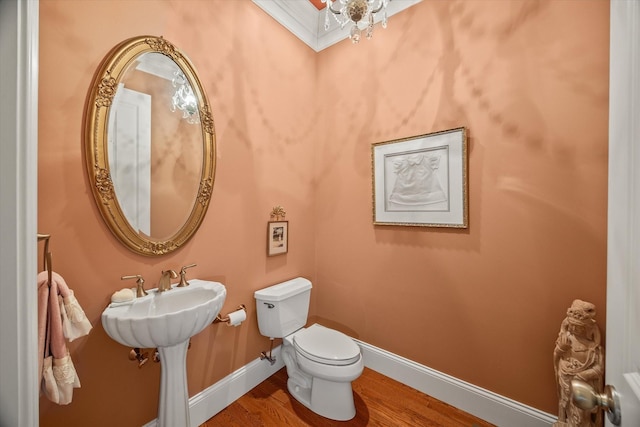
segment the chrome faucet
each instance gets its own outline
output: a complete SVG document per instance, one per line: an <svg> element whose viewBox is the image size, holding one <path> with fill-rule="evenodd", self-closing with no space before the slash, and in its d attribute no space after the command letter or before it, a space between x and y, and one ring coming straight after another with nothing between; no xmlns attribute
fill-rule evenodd
<svg viewBox="0 0 640 427"><path fill-rule="evenodd" d="M161 293L165 291L171 290L171 279L173 278L174 279L178 277L177 273L173 270L169 270L165 271L162 271L160 280L158 284L158 293Z"/></svg>

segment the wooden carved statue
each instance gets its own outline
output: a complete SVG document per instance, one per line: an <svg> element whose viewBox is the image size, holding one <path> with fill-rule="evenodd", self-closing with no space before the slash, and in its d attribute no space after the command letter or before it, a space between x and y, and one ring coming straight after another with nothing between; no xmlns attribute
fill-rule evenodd
<svg viewBox="0 0 640 427"><path fill-rule="evenodd" d="M601 335L595 320L596 309L593 304L575 299L567 311L567 315L561 325L554 351L554 364L559 402L559 411L558 422L553 425L557 427L597 427L602 425L602 412L597 410L593 412L579 408L573 403L571 393L571 381L576 378L591 385L597 393L602 393L604 368L603 351L601 344Z"/></svg>

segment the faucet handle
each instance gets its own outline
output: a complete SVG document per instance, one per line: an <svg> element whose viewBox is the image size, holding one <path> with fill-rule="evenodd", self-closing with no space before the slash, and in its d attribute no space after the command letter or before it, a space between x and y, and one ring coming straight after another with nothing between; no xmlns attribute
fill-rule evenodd
<svg viewBox="0 0 640 427"><path fill-rule="evenodd" d="M144 280L142 276L140 275L129 275L125 276L122 276L120 280L137 279L136 283L137 285L136 293L136 297L142 297L147 295L147 293L145 289L144 288Z"/></svg>
<svg viewBox="0 0 640 427"><path fill-rule="evenodd" d="M198 264L193 264L187 265L182 267L180 271L180 283L175 287L185 287L189 285L186 279L186 269L194 267Z"/></svg>

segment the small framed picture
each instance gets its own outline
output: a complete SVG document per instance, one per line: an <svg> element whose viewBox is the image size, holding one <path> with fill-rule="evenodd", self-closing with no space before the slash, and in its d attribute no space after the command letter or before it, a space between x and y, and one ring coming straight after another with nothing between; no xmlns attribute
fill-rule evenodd
<svg viewBox="0 0 640 427"><path fill-rule="evenodd" d="M268 221L267 244L267 248L268 256L273 256L288 253L288 221Z"/></svg>
<svg viewBox="0 0 640 427"><path fill-rule="evenodd" d="M467 146L466 129L462 127L408 138L372 144L373 180L373 225L394 225L411 226L468 228L468 203Z"/></svg>

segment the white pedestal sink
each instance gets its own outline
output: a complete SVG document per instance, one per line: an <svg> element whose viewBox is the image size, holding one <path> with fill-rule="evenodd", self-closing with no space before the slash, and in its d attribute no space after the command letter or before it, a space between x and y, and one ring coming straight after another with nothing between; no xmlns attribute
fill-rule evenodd
<svg viewBox="0 0 640 427"><path fill-rule="evenodd" d="M186 370L186 355L189 339L200 332L213 321L220 311L226 297L226 288L221 283L194 279L189 281L189 286L180 288L174 286L171 290L160 293L155 289L149 290L147 296L137 298L130 303L112 304L102 312L102 324L108 335L118 343L132 348L158 348L161 362L161 379L158 414L158 427L190 427Z"/></svg>

